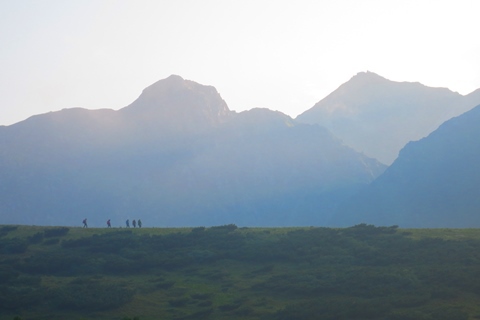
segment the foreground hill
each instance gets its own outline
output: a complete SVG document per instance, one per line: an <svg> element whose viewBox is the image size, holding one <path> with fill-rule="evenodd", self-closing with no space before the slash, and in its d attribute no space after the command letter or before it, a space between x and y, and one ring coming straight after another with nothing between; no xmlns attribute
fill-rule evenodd
<svg viewBox="0 0 480 320"><path fill-rule="evenodd" d="M480 103L480 89L468 95L464 96L444 88L433 88L417 83L391 81L371 72L358 74L311 108L298 116L296 120L306 123L315 123L324 126L354 149L389 165L396 159L400 150L410 141L416 141L428 135L444 122L469 110Z"/></svg>
<svg viewBox="0 0 480 320"><path fill-rule="evenodd" d="M400 230L394 227L378 227L363 225L342 229L315 228L253 229L228 225L209 228L159 229L97 229L0 226L0 320L23 319L37 320L46 319L138 319L142 320L165 319L253 319L281 320L338 319L369 320L392 319L458 320L477 319L480 314L478 302L480 291L480 230Z"/></svg>
<svg viewBox="0 0 480 320"><path fill-rule="evenodd" d="M242 225L303 225L324 224L340 201L359 188L369 183L385 170L385 166L345 146L327 130L317 125L299 124L286 115L265 109L257 109L240 113L232 112L214 88L183 79L178 76L171 76L145 89L137 100L119 111L103 110L68 109L32 117L14 125L0 128L0 221L13 224L51 224L78 225L86 216L92 225L103 226L108 218L117 226L127 219L141 218L147 225L187 226L235 223Z"/></svg>
<svg viewBox="0 0 480 320"><path fill-rule="evenodd" d="M419 141L410 143L401 151L397 160L375 181L366 189L355 197L347 204L340 209L338 220L343 219L343 225L362 222L386 225L395 224L405 227L480 227L480 199L479 195L480 189L480 141L480 105L475 108L446 122L427 137Z"/></svg>

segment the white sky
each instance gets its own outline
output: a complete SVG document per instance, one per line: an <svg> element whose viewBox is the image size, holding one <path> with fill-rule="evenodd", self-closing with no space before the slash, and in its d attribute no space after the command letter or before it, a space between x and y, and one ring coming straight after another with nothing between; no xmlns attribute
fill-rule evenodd
<svg viewBox="0 0 480 320"><path fill-rule="evenodd" d="M293 117L308 109L358 72L369 70L394 81L417 81L429 86L444 87L466 94L480 87L480 40L478 20L480 1L474 0L429 1L423 0L291 0L287 1L245 0L142 0L120 1L94 0L0 0L0 125L9 125L35 114L78 106L90 109L106 108L119 109L133 102L145 87L172 74L201 83L215 86L232 110L240 111L257 107L265 107L283 112Z"/></svg>

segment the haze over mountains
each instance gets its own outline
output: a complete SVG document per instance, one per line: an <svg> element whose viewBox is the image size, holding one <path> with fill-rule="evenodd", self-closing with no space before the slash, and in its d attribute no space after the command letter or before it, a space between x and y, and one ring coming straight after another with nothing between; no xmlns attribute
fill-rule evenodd
<svg viewBox="0 0 480 320"><path fill-rule="evenodd" d="M145 89L137 100L119 111L103 110L68 109L32 117L14 125L0 128L0 216L2 223L76 225L86 216L92 225L104 225L109 218L117 225L122 224L125 219L141 218L146 225L167 226L187 226L235 223L242 225L291 225L324 224L336 205L359 188L369 183L385 169L384 165L359 153L344 145L327 130L317 125L299 124L286 115L265 109L256 109L238 114L230 110L214 88L172 76Z"/></svg>
<svg viewBox="0 0 480 320"><path fill-rule="evenodd" d="M470 111L446 122L427 137L418 141L409 143L401 152L397 160L377 179L368 187L357 195L339 210L336 222L342 225L349 225L362 222L386 225L400 225L406 227L480 227L480 142L480 105Z"/></svg>
<svg viewBox="0 0 480 320"><path fill-rule="evenodd" d="M475 212L479 206L478 187L480 180L478 173L480 107L472 109L480 100L480 89L464 97L447 89L426 87L418 83L392 82L372 73L360 73L295 120L284 114L266 109L255 109L239 113L230 110L214 87L201 85L174 75L150 85L131 105L117 111L107 109L93 110L74 108L35 116L11 126L0 126L0 224L78 225L86 216L92 226L103 226L108 218L118 227L127 219L143 219L145 226L207 226L234 223L241 226L350 225L365 222L374 224L419 227L480 226L480 219ZM387 163L395 162L388 168L373 156ZM407 144L397 159L395 154Z"/></svg>
<svg viewBox="0 0 480 320"><path fill-rule="evenodd" d="M389 166L397 157L400 150L410 141L416 141L426 136L439 127L442 123L471 109L480 103L480 89L464 96L445 88L435 88L427 87L419 83L390 81L372 72L360 72L310 109L299 115L296 120L303 123L318 124L324 126L348 145L370 157L375 158Z"/></svg>

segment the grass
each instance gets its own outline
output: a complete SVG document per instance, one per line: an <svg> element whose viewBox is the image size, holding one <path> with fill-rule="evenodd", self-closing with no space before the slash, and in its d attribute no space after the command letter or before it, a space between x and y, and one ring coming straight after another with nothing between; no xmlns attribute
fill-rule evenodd
<svg viewBox="0 0 480 320"><path fill-rule="evenodd" d="M445 240L465 240L469 239L472 240L480 240L480 230L472 228L458 229L438 228L433 229L406 229L403 231L410 233L410 238L418 240L424 238L439 238Z"/></svg>
<svg viewBox="0 0 480 320"><path fill-rule="evenodd" d="M0 294L0 320L11 320L17 315L24 319L120 319L137 317L142 320L157 319L340 319L412 319L441 320L441 314L460 319L478 319L480 290L480 229L395 229L361 225L344 229L312 228L239 228L228 226L221 228L90 228L70 227L65 235L40 238L39 234L46 235L53 227L24 226L0 227L0 292L14 292L26 304L9 310L6 303L12 297ZM12 252L11 246L18 242L29 243L24 251ZM102 304L88 304L90 294L97 297L109 307L102 308ZM83 296L75 296L76 292L84 292Z"/></svg>

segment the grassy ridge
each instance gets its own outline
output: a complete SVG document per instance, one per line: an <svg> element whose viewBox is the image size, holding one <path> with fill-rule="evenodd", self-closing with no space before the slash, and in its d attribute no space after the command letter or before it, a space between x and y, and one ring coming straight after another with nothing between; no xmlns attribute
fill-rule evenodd
<svg viewBox="0 0 480 320"><path fill-rule="evenodd" d="M0 319L74 319L208 319L426 319L480 319L480 309L477 302L480 297L480 229L403 229L362 225L341 229L319 228L239 228L229 225L220 227L168 229L157 228L127 229L110 229L20 226L0 226Z"/></svg>

